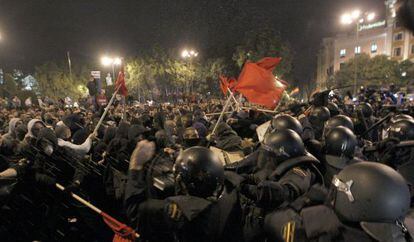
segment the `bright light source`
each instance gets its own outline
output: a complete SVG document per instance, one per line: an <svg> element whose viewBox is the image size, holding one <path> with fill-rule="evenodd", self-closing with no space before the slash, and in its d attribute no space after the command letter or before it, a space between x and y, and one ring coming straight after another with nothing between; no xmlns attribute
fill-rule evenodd
<svg viewBox="0 0 414 242"><path fill-rule="evenodd" d="M408 72L404 72L400 75L403 77L406 77L407 73Z"/></svg>
<svg viewBox="0 0 414 242"><path fill-rule="evenodd" d="M195 51L193 50L191 50L190 53L190 55L195 55Z"/></svg>
<svg viewBox="0 0 414 242"><path fill-rule="evenodd" d="M194 55L196 58L198 56L198 52L197 51Z"/></svg>
<svg viewBox="0 0 414 242"><path fill-rule="evenodd" d="M182 57L184 58L189 57L189 53L188 50L183 50L181 54Z"/></svg>
<svg viewBox="0 0 414 242"><path fill-rule="evenodd" d="M101 58L101 61L102 65L107 66L112 65L114 62L115 61L111 58L107 56L105 56Z"/></svg>
<svg viewBox="0 0 414 242"><path fill-rule="evenodd" d="M341 23L344 24L351 24L353 20L351 15L346 13L347 14L343 14L341 17Z"/></svg>
<svg viewBox="0 0 414 242"><path fill-rule="evenodd" d="M117 57L113 59L113 64L116 65L121 65L122 61L122 59L118 57Z"/></svg>
<svg viewBox="0 0 414 242"><path fill-rule="evenodd" d="M354 20L360 17L361 13L361 11L359 10L356 10L352 11L351 16L353 20L354 18Z"/></svg>
<svg viewBox="0 0 414 242"><path fill-rule="evenodd" d="M370 12L367 16L367 21L373 21L375 19L376 15L373 11L371 14Z"/></svg>

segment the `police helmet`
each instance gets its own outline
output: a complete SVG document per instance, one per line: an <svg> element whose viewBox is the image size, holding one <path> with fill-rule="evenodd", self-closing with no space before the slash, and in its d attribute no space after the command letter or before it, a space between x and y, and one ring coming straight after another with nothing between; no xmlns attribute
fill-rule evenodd
<svg viewBox="0 0 414 242"><path fill-rule="evenodd" d="M282 130L266 134L266 135L261 145L261 148L269 152L275 160L275 161L279 163L292 158L305 155L305 147L303 142L299 134L294 131L290 129Z"/></svg>
<svg viewBox="0 0 414 242"><path fill-rule="evenodd" d="M296 132L300 135L303 133L303 128L300 122L295 118L290 115L286 114L279 114L274 117L271 123L271 127L276 131L288 129L290 129Z"/></svg>
<svg viewBox="0 0 414 242"><path fill-rule="evenodd" d="M414 140L414 120L406 120L402 119L394 123L392 123L389 129L389 137L397 138L401 141L408 140Z"/></svg>
<svg viewBox="0 0 414 242"><path fill-rule="evenodd" d="M330 112L331 117L333 117L340 114L339 108L336 103L332 102L328 102L327 107Z"/></svg>
<svg viewBox="0 0 414 242"><path fill-rule="evenodd" d="M330 117L330 112L328 108L323 106L318 106L320 107L314 107L311 112L309 118L309 120L312 124L317 123L323 123L327 121Z"/></svg>
<svg viewBox="0 0 414 242"><path fill-rule="evenodd" d="M180 153L175 162L174 169L176 184L179 192L186 194L205 198L214 195L214 192L218 190L224 179L224 168L218 157L211 151L204 147L196 146L187 149Z"/></svg>
<svg viewBox="0 0 414 242"><path fill-rule="evenodd" d="M354 125L352 119L347 116L343 115L338 115L329 119L325 124L324 128L324 132L325 136L329 133L330 130L334 128L339 126L343 126L348 128L353 131L354 129Z"/></svg>
<svg viewBox="0 0 414 242"><path fill-rule="evenodd" d="M372 116L374 112L372 107L371 104L364 102L365 103L360 103L357 107L357 111L360 111L365 118L371 117Z"/></svg>
<svg viewBox="0 0 414 242"><path fill-rule="evenodd" d="M325 147L326 159L327 163L335 167L342 169L347 163L346 161L350 160L354 155L355 149L357 145L357 139L353 132L348 128L343 126L339 126L330 130L330 131L325 138Z"/></svg>
<svg viewBox="0 0 414 242"><path fill-rule="evenodd" d="M400 174L389 166L383 164L372 162L359 162L346 167L337 175L335 175L332 181L333 208L341 221L353 223L357 222L374 223L395 223L402 220L410 208L410 193L406 182Z"/></svg>

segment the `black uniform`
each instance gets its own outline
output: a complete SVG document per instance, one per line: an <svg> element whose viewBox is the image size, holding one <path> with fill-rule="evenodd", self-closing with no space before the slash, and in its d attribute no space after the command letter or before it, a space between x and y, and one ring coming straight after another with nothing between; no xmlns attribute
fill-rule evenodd
<svg viewBox="0 0 414 242"><path fill-rule="evenodd" d="M232 174L228 174L223 190L222 194L219 199L207 198L208 199L194 196L177 196L169 197L163 200L153 199L147 199L146 192L148 188L144 175L144 171L137 171L131 170L129 174L127 186L125 203L128 217L135 228L140 234L143 240L171 241L173 237L178 241L241 241L241 215L236 188L241 179L236 175Z"/></svg>

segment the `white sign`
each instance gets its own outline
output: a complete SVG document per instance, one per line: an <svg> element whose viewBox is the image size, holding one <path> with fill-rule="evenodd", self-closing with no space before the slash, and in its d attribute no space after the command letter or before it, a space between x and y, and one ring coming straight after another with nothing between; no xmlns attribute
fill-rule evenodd
<svg viewBox="0 0 414 242"><path fill-rule="evenodd" d="M100 79L101 77L101 72L99 71L91 71L91 76L92 76L96 79Z"/></svg>
<svg viewBox="0 0 414 242"><path fill-rule="evenodd" d="M371 24L367 24L361 25L359 27L359 31L372 29L373 28L382 27L380 26L385 26L386 22L385 20L377 22Z"/></svg>
<svg viewBox="0 0 414 242"><path fill-rule="evenodd" d="M223 165L223 166L237 162L243 159L244 157L244 155L242 151L228 152L213 146L209 146L211 147L209 149L219 158Z"/></svg>
<svg viewBox="0 0 414 242"><path fill-rule="evenodd" d="M261 143L264 139L264 137L271 123L271 121L267 121L269 122L266 122L256 128L256 130L258 137L258 138Z"/></svg>

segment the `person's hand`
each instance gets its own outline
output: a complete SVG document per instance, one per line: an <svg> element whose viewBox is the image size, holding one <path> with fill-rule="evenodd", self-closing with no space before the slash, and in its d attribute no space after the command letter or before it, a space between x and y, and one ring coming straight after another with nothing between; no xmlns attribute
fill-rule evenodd
<svg viewBox="0 0 414 242"><path fill-rule="evenodd" d="M96 138L97 137L97 133L94 132L92 133L87 137L92 140Z"/></svg>
<svg viewBox="0 0 414 242"><path fill-rule="evenodd" d="M171 148L167 148L169 147L165 148L164 147L164 152L170 155L174 154L175 150Z"/></svg>
<svg viewBox="0 0 414 242"><path fill-rule="evenodd" d="M129 169L132 170L142 170L145 164L154 156L155 152L155 144L156 143L145 140L143 140L138 143L137 144L130 158L130 164Z"/></svg>

